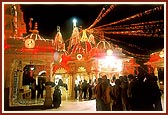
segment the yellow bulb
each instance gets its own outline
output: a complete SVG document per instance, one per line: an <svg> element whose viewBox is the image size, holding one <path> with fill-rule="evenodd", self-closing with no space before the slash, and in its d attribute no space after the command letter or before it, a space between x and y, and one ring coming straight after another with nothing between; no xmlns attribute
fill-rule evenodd
<svg viewBox="0 0 168 115"><path fill-rule="evenodd" d="M107 53L107 56L111 56L113 53L114 52L110 49L108 49L106 53Z"/></svg>

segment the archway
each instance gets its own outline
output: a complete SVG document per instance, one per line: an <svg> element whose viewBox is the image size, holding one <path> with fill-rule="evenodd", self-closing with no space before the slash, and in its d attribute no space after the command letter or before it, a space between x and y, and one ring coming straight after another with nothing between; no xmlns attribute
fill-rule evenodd
<svg viewBox="0 0 168 115"><path fill-rule="evenodd" d="M71 87L69 86L71 86L70 83L71 85L70 81L71 83L69 75L68 76L67 71L65 68L61 67L60 67L56 69L53 73L53 77L52 77L55 84L56 85L58 85L60 87L62 95L62 99L65 100L67 100L69 96Z"/></svg>

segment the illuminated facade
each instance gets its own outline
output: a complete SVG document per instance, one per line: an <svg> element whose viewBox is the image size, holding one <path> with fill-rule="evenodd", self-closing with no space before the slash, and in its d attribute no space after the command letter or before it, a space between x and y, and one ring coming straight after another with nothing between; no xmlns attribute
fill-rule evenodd
<svg viewBox="0 0 168 115"><path fill-rule="evenodd" d="M103 38L102 34L100 39L96 42L92 34L88 34L86 30L80 30L76 27L73 28L72 36L71 36L67 50L66 50L64 41L62 37L61 32L59 27L57 27L57 33L54 39L45 39L39 35L38 26L36 22L34 28L32 28L32 18L30 19L29 28L29 32L31 33L26 36L23 35L26 34L26 26L23 19L23 14L21 10L19 5L11 5L9 4L4 6L4 89L9 88L9 105L13 106L27 103L22 101L28 99L31 97L30 84L23 84L24 73L26 68L30 69L29 77L36 80L40 77L44 77L45 82L53 82L57 85L61 78L65 87L61 87L62 93L62 99L70 99L74 98L74 90L75 83L77 84L81 81L85 80L88 82L90 79L93 82L103 74L107 74L108 78L111 79L114 75L118 77L121 75L127 75L131 73L134 74L134 69L140 65L134 63L130 66L129 61L134 59L126 56L122 53L122 49L115 45L109 43ZM40 73L44 71L46 76L41 76ZM53 92L50 90L49 92L51 97ZM130 70L126 69L128 65ZM46 96L47 94L43 94Z"/></svg>

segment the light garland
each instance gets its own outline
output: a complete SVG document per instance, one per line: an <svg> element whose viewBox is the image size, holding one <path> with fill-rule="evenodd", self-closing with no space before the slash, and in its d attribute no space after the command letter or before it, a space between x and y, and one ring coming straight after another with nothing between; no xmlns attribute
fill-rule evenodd
<svg viewBox="0 0 168 115"><path fill-rule="evenodd" d="M159 20L157 21L153 21L145 22L137 23L128 25L124 25L116 26L108 27L97 29L93 29L96 31L101 31L116 30L126 30L141 29L148 29L150 27L162 27L162 29L164 25L164 21L163 20Z"/></svg>
<svg viewBox="0 0 168 115"><path fill-rule="evenodd" d="M115 5L111 5L106 11L104 14L103 11L105 10L104 6L96 19L90 27L87 28L90 29L93 27L104 17L113 9ZM102 15L102 13L103 13L103 14Z"/></svg>
<svg viewBox="0 0 168 115"><path fill-rule="evenodd" d="M111 5L109 9L105 11L105 9L102 9L95 21L90 27L86 29L86 32L90 33L88 34L93 34L95 39L100 40L100 37L101 39L100 33L107 34L125 35L143 36L148 37L158 37L163 38L164 36L164 20L150 21L146 22L142 22L133 24L123 25L119 25L115 26L115 24L118 24L122 22L128 21L132 19L138 18L154 13L163 9L163 6L159 6L155 8L145 11L141 13L136 14L132 16L107 24L93 28L105 15L113 9L115 5ZM140 47L134 44L127 43L119 40L113 39L115 38L110 38L106 36L104 36L104 39L113 42L115 42L123 44L132 48L136 48L136 49L144 52L148 55L136 54L135 54L125 50L122 50L127 54L137 58L144 59L148 59L149 53L150 55L151 50ZM67 41L69 41L68 39ZM104 12L106 13L103 13ZM110 26L112 27L109 27Z"/></svg>
<svg viewBox="0 0 168 115"><path fill-rule="evenodd" d="M138 59L144 61L142 60L146 60L149 59L149 55L151 51L146 49L143 49L133 44L129 44L118 40L118 42L120 42L124 43L124 44L129 46L130 47L139 49L137 50L146 51L148 54L147 55L139 54L132 53L124 49L122 49L122 51L123 53L132 57L134 57ZM99 39L99 36L97 35L96 34L95 38ZM105 39L108 39L108 37L105 37ZM98 37L97 38L97 36L98 36ZM110 39L110 38L109 37L109 39Z"/></svg>
<svg viewBox="0 0 168 115"><path fill-rule="evenodd" d="M100 26L99 26L93 29L98 29L103 27L112 25L117 24L122 22L127 21L132 19L141 17L145 15L148 15L156 11L159 11L163 9L163 6L158 6L160 7L157 7L153 9L148 10L144 12L136 14L132 16L125 18L121 20L116 21L111 23Z"/></svg>
<svg viewBox="0 0 168 115"><path fill-rule="evenodd" d="M104 36L105 39L110 41L113 42L121 43L126 45L127 46L138 49L139 50L147 52L152 52L150 50L143 48L140 47L136 45L128 43L118 40L114 39L115 38L110 38L106 36ZM94 33L95 39L100 40L100 35L96 33L95 35Z"/></svg>
<svg viewBox="0 0 168 115"><path fill-rule="evenodd" d="M156 31L155 33L149 33L149 32L146 33L143 30L136 30L136 31L120 31L120 32L117 31L117 32L104 32L105 34L135 35L135 36L145 36L145 37L160 37L160 38L163 38L164 36L162 33L158 33L159 32L161 31L159 29L155 29L155 31ZM157 33L156 32L157 32Z"/></svg>
<svg viewBox="0 0 168 115"><path fill-rule="evenodd" d="M124 49L122 49L123 53L128 55L132 55L130 56L138 58L148 59L149 57L149 53L148 55L138 54L132 53Z"/></svg>

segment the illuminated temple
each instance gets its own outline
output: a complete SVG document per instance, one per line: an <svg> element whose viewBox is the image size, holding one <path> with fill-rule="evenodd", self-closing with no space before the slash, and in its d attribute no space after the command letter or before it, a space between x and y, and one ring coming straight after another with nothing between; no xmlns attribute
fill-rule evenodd
<svg viewBox="0 0 168 115"><path fill-rule="evenodd" d="M88 82L90 80L94 83L97 79L103 75L107 75L108 79L112 79L114 76L117 77L126 75L130 74L137 75L139 71L138 70L139 64L137 63L135 58L126 55L122 52L122 48L115 44L109 42L105 40L103 34L100 34L99 39L95 39L94 34L90 33L86 30L79 29L74 25L71 36L67 47L65 44L65 42L62 37L61 28L57 25L57 32L54 38L50 39L44 38L39 34L37 22L33 23L33 19L30 18L28 33L26 30L26 25L23 19L23 14L19 5L12 5L8 4L4 6L4 77L4 90L9 92L5 92L5 96L8 96L9 106L15 106L27 104L26 100L30 99L31 95L30 86L32 77L38 85L38 80L42 79L48 88L45 89L44 94L44 99L52 98L53 90L52 84L58 85L60 80L63 82L61 86L62 96L62 100L69 100L74 98L74 90L75 84L79 84L79 81L84 80ZM144 64L151 68L157 75L157 68L164 68L164 57L158 56L165 51L162 51L151 54L150 59ZM41 104L50 104L50 102L45 102ZM47 83L51 85L47 86ZM26 72L30 72L27 74Z"/></svg>

